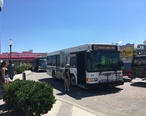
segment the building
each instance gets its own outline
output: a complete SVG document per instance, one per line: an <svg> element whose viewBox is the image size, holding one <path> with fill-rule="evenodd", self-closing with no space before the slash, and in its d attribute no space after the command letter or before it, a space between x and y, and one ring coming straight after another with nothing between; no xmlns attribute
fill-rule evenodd
<svg viewBox="0 0 146 116"><path fill-rule="evenodd" d="M10 57L10 53L8 52L2 53L0 57L1 60L6 60L7 61L12 60L16 65L20 65L19 64L24 62L27 63L25 62L30 63L35 59L40 57L44 57L47 56L47 53L33 53L33 51L31 50L27 51L19 52L12 52L11 55L11 60Z"/></svg>
<svg viewBox="0 0 146 116"><path fill-rule="evenodd" d="M126 63L127 62L131 63L133 58L134 51L135 47L134 49L134 44L129 44L128 42L128 44L120 46L120 56L124 63L125 62Z"/></svg>

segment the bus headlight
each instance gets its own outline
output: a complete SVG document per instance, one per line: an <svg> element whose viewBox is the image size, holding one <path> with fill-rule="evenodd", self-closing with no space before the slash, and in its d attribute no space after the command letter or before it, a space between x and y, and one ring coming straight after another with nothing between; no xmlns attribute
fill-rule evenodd
<svg viewBox="0 0 146 116"><path fill-rule="evenodd" d="M86 78L86 82L93 82L98 81L98 78Z"/></svg>

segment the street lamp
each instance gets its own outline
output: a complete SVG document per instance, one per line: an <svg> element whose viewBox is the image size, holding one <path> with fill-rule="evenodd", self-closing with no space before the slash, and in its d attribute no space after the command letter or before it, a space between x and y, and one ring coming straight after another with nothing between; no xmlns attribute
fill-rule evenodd
<svg viewBox="0 0 146 116"><path fill-rule="evenodd" d="M0 0L0 12L1 12L3 5L3 0ZM0 63L1 61L1 36L0 38ZM0 22L1 22L1 21L0 20ZM0 25L1 25L1 24L0 23Z"/></svg>
<svg viewBox="0 0 146 116"><path fill-rule="evenodd" d="M3 0L0 0L0 12L2 10L3 4Z"/></svg>
<svg viewBox="0 0 146 116"><path fill-rule="evenodd" d="M12 58L12 40L10 38L9 42L10 50L10 61Z"/></svg>

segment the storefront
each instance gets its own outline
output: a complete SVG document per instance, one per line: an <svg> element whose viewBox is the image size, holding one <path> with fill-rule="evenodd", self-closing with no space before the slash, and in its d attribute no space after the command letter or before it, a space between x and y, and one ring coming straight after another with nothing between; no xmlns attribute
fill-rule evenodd
<svg viewBox="0 0 146 116"><path fill-rule="evenodd" d="M34 59L41 57L42 57L40 53L34 53L31 51L27 51L29 52L12 52L11 55L11 60L10 57L10 53L6 52L1 54L0 58L2 62L3 60L7 61L12 60L13 62L16 66L19 65L21 64L19 63L32 63Z"/></svg>

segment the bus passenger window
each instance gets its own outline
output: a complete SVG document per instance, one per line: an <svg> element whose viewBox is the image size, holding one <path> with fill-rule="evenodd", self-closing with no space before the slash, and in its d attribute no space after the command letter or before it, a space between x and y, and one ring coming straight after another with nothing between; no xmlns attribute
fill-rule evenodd
<svg viewBox="0 0 146 116"><path fill-rule="evenodd" d="M75 63L71 65L73 66L70 67L76 68L76 64Z"/></svg>
<svg viewBox="0 0 146 116"><path fill-rule="evenodd" d="M102 56L101 60L101 64L104 65L106 64L106 60L105 56Z"/></svg>

